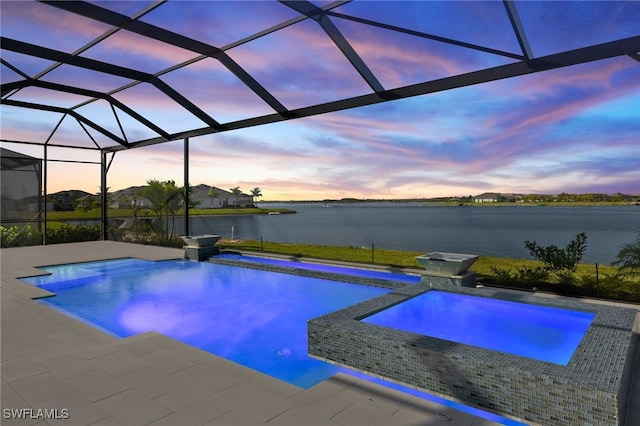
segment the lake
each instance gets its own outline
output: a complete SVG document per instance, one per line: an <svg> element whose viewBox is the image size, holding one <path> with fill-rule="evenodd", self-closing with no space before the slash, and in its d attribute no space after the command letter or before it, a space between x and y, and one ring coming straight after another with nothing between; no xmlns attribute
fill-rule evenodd
<svg viewBox="0 0 640 426"><path fill-rule="evenodd" d="M248 240L260 240L276 242L362 247L370 249L373 243L377 249L395 249L421 252L442 251L474 254L497 257L532 258L524 245L526 240L535 241L544 246L554 244L563 248L580 232L587 233L587 248L582 262L608 264L613 261L623 244L632 242L640 228L640 206L441 206L419 203L375 202L370 203L336 203L325 206L321 203L260 203L260 208L284 208L296 210L296 214L238 216L191 216L191 234L218 234L224 237ZM176 233L182 233L182 220L176 219Z"/></svg>

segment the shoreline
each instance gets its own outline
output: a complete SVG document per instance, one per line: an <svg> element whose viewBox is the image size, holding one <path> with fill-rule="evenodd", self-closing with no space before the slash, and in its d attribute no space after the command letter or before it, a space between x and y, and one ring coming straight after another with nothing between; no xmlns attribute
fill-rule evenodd
<svg viewBox="0 0 640 426"><path fill-rule="evenodd" d="M279 214L291 214L298 213L294 210L277 208L273 209L265 208L266 209L257 208L253 209L189 209L189 216L209 217L224 216L237 216ZM92 221L101 220L100 212L92 210L88 212L65 211L47 212L47 222L65 222ZM117 210L108 210L107 215L107 219L126 219L134 217L133 211L129 209L121 209ZM137 215L137 219L154 219L158 215ZM181 218L183 214L180 210L174 217ZM111 216L112 212L120 212ZM204 210L214 210L212 211L202 211Z"/></svg>
<svg viewBox="0 0 640 426"><path fill-rule="evenodd" d="M640 207L640 202L594 202L590 203L580 202L525 203L510 202L480 203L436 202L407 200L362 200L360 201L337 201L333 202L313 201L261 201L263 205L310 204L321 204L329 208L337 206L367 204L411 204L426 207L478 207L483 208L496 207L500 208L507 207L551 207ZM235 209L190 209L189 215L202 217L225 216L237 216L279 214L296 214L296 210L283 208L255 207L257 208ZM87 212L65 211L47 211L47 222L67 222L100 220L100 212L92 210ZM128 209L108 210L108 213L117 213L112 215L108 214L109 219L125 219L134 217L133 210ZM153 215L142 215L137 218L144 219L157 217ZM181 211L175 214L176 218L183 216Z"/></svg>
<svg viewBox="0 0 640 426"><path fill-rule="evenodd" d="M433 207L505 207L509 206L522 207L591 207L614 206L631 206L640 207L640 202L631 202L627 201L613 202L545 202L538 203L518 202L495 202L475 203L467 202L463 203L457 202L430 201L418 200L385 200L331 201L319 201L260 201L264 204L321 204L330 206L337 205L349 205L382 203L389 204L416 204Z"/></svg>

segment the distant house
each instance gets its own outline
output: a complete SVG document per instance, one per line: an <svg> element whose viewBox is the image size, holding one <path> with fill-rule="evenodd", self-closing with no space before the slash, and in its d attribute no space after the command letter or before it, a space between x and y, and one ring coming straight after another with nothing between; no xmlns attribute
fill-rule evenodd
<svg viewBox="0 0 640 426"><path fill-rule="evenodd" d="M98 195L94 195L88 194L88 195L77 197L73 202L76 208L83 210L89 210L95 206L99 206L100 201L100 197Z"/></svg>
<svg viewBox="0 0 640 426"><path fill-rule="evenodd" d="M191 187L190 197L192 202L195 202L197 208L230 208L236 206L240 208L253 206L253 197L244 193L240 193L237 197L231 192L220 188L214 187L213 197L210 195L212 187L202 184ZM136 186L117 191L111 194L109 204L109 208L113 209L124 208L140 208L138 209L150 208L152 205L149 200L138 195L144 186Z"/></svg>
<svg viewBox="0 0 640 426"><path fill-rule="evenodd" d="M108 206L112 209L127 208L137 208L141 209L150 208L152 205L149 200L138 195L144 187L142 186L135 186L110 193L109 202Z"/></svg>
<svg viewBox="0 0 640 426"><path fill-rule="evenodd" d="M132 209L136 208L141 209L147 208L151 208L152 206L151 202L148 199L140 197L126 197L122 196L115 199L108 200L108 208L113 209L128 208Z"/></svg>
<svg viewBox="0 0 640 426"><path fill-rule="evenodd" d="M232 192L216 187L201 184L192 187L191 199L198 202L197 208L222 208L237 207L241 208L253 206L253 200L252 196L242 193L241 193L236 197ZM211 192L212 188L213 188L213 195Z"/></svg>
<svg viewBox="0 0 640 426"><path fill-rule="evenodd" d="M51 194L48 196L49 202L53 203L54 210L59 211L73 211L77 206L77 200L88 200L92 195L84 191L78 190L66 190Z"/></svg>
<svg viewBox="0 0 640 426"><path fill-rule="evenodd" d="M129 208L150 208L152 207L152 203L148 199L140 197L136 197L130 199L126 201L124 207Z"/></svg>
<svg viewBox="0 0 640 426"><path fill-rule="evenodd" d="M501 193L484 193L473 197L474 202L477 203L494 203L508 201L508 199L500 194Z"/></svg>

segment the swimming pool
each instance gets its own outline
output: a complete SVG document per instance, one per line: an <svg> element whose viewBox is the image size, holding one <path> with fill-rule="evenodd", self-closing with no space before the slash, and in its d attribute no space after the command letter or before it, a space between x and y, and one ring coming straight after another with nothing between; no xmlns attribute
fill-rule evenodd
<svg viewBox="0 0 640 426"><path fill-rule="evenodd" d="M362 320L368 323L380 325L460 343L466 344L563 365L567 364L595 317L594 313L568 310L539 305L535 305L453 293L445 291L432 290L375 314Z"/></svg>
<svg viewBox="0 0 640 426"><path fill-rule="evenodd" d="M118 337L122 337L153 330L306 389L340 372L346 373L505 425L519 425L523 424L494 414L312 358L307 355L307 320L391 292L387 289L223 265L182 261L149 261L128 258L112 260L42 267L52 275L25 278L21 280L57 294L37 301Z"/></svg>
<svg viewBox="0 0 640 426"><path fill-rule="evenodd" d="M136 259L122 259L43 268L53 275L28 278L23 280L54 293L55 297L39 299L40 303L53 307L119 337L125 337L149 331L156 331L306 389L334 375L340 368L307 357L307 332L306 323L310 319L389 292L387 289L215 264L177 260L154 262Z"/></svg>

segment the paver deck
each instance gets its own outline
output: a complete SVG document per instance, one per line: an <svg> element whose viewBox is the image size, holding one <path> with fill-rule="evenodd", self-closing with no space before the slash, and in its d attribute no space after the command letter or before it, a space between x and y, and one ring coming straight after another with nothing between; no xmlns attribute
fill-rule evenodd
<svg viewBox="0 0 640 426"><path fill-rule="evenodd" d="M127 257L155 260L182 258L182 250L107 241L5 249L0 250L2 291L1 310L1 388L3 425L181 425L410 425L447 424L477 426L495 423L426 400L345 374L339 374L315 386L305 390L154 332L150 332L123 339L113 337L33 301L42 291L16 278L43 274L39 266ZM57 410L58 419L29 418L15 419L5 410L31 408L31 417L38 417L38 409ZM630 406L640 407L640 384L636 373ZM627 418L640 418L640 413L634 413Z"/></svg>

